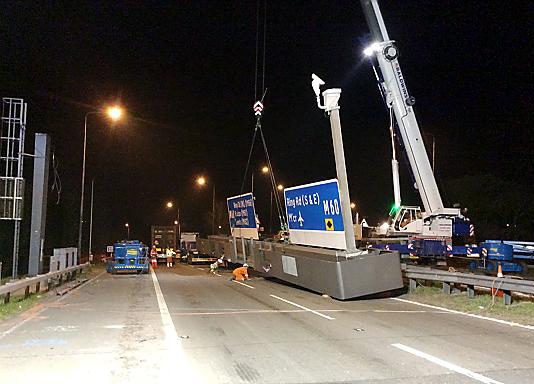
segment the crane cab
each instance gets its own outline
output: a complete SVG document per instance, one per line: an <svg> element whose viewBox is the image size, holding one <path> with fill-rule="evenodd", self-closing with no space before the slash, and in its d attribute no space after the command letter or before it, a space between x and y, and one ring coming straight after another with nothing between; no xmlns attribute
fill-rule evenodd
<svg viewBox="0 0 534 384"><path fill-rule="evenodd" d="M392 220L392 224L389 229L392 234L419 234L422 232L423 224L423 215L420 207L416 206L401 206L393 215Z"/></svg>

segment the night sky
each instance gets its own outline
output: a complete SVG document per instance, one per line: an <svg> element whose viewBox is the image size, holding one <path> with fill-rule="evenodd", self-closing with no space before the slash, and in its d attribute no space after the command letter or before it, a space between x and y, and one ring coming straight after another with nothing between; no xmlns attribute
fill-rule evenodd
<svg viewBox="0 0 534 384"><path fill-rule="evenodd" d="M3 97L23 97L28 103L27 152L32 151L34 132L50 133L62 186L60 201L53 190L49 194L46 249L77 244L84 113L118 102L128 110L128 119L112 127L101 115L89 118L86 192L90 192L90 179L95 179L94 251L98 254L105 245L126 236L124 222L131 224L131 237L149 241L151 224L170 224L176 215L163 207L167 199L180 202L184 230L209 232L212 186L216 187L217 205L222 205L227 197L239 194L255 123L252 107L255 100L256 2L219 1L167 2L30 1L3 3L0 15L0 87ZM396 41L401 53L400 63L410 92L416 99L415 109L422 131L436 138L436 176L447 205L459 202L445 187L453 179L490 174L528 186L533 182L534 141L532 137L532 2L462 1L379 1L390 37ZM315 71L330 87L342 87L341 117L351 196L371 225L387 215L392 201L388 116L378 92L370 64L361 53L369 41L369 32L358 1L267 1L265 84L267 89L263 127L276 177L285 187L336 177L329 122L317 107L309 76ZM259 167L266 162L258 140L253 157L254 187L260 219L268 227L269 186ZM400 161L404 203L421 204L411 185L406 163ZM11 224L2 223L2 259L9 260L11 253ZM200 173L207 178L207 187L199 190L194 181ZM31 185L31 160L27 160L26 175ZM251 190L249 173L245 190ZM29 219L30 200L25 209Z"/></svg>

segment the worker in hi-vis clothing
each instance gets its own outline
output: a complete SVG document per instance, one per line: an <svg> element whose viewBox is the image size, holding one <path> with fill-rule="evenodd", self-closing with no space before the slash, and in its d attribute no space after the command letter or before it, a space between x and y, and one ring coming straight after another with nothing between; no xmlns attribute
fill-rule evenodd
<svg viewBox="0 0 534 384"><path fill-rule="evenodd" d="M209 273L211 273L216 274L218 269L219 269L219 264L221 264L223 263L222 259L219 259L214 262L215 263L210 264L210 268Z"/></svg>
<svg viewBox="0 0 534 384"><path fill-rule="evenodd" d="M248 272L248 264L244 263L242 267L239 267L233 270L233 276L231 280L244 281L249 279Z"/></svg>
<svg viewBox="0 0 534 384"><path fill-rule="evenodd" d="M166 251L167 267L173 267L173 253L172 249L168 248L167 247Z"/></svg>
<svg viewBox="0 0 534 384"><path fill-rule="evenodd" d="M151 265L153 269L157 268L157 252L155 244L150 251Z"/></svg>

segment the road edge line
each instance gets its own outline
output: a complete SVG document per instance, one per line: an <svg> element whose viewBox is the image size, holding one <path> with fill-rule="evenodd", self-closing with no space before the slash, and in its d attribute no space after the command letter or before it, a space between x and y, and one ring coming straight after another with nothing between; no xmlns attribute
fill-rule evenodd
<svg viewBox="0 0 534 384"><path fill-rule="evenodd" d="M196 383L200 381L193 373L182 345L182 341L178 336L176 329L161 289L156 273L150 268L150 273L156 294L156 298L161 319L164 336L164 341L167 351L167 356L170 356L163 369L165 376L163 379L171 379L175 376L177 365L181 374L185 374L187 384L191 382Z"/></svg>
<svg viewBox="0 0 534 384"><path fill-rule="evenodd" d="M35 312L25 319L19 322L4 332L0 333L0 340L1 340L26 323L45 311L49 307L41 303L36 304L40 306L41 304L42 308ZM69 291L55 301L59 302L63 300L67 297L73 292L87 285L105 273L107 271L102 271L101 273L75 288ZM17 316L21 316L36 307L31 307L25 311L18 314Z"/></svg>
<svg viewBox="0 0 534 384"><path fill-rule="evenodd" d="M420 303L415 301L399 298L391 298L389 299L402 302L434 309L442 311L461 315L478 319L485 320L513 327L522 328L532 331L534 331L534 326L521 324L519 323L489 317L475 314L468 313L428 304Z"/></svg>

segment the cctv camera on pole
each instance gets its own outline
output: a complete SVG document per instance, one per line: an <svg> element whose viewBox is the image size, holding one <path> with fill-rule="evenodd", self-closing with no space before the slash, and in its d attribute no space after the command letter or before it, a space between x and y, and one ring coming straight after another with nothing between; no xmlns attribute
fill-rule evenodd
<svg viewBox="0 0 534 384"><path fill-rule="evenodd" d="M341 89L337 88L327 89L322 93L324 105L321 105L320 94L320 86L326 83L316 75L312 73L312 86L317 98L317 103L319 108L326 111L330 117L332 135L337 175L339 186L340 201L346 242L347 256L350 256L356 252L355 238L354 234L349 192L342 137L338 102L341 94Z"/></svg>

